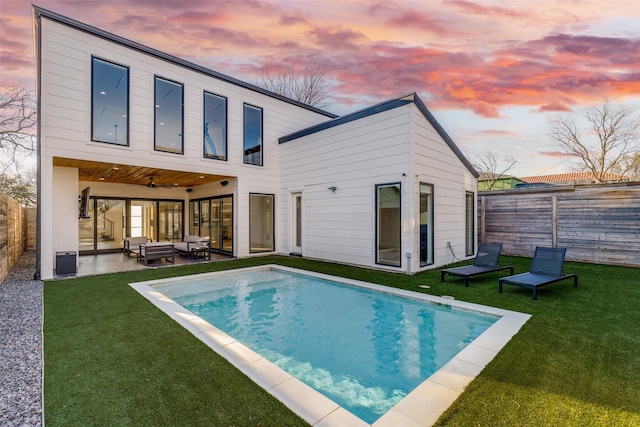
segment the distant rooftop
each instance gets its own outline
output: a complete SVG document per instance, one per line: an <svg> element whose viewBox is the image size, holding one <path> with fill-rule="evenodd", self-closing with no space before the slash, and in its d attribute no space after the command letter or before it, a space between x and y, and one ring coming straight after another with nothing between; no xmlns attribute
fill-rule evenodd
<svg viewBox="0 0 640 427"><path fill-rule="evenodd" d="M595 183L597 181L591 172L574 172L568 173L547 175L523 177L519 178L523 181L529 183L553 183L557 184L566 183ZM608 173L604 175L606 181L618 181L623 180L622 174Z"/></svg>

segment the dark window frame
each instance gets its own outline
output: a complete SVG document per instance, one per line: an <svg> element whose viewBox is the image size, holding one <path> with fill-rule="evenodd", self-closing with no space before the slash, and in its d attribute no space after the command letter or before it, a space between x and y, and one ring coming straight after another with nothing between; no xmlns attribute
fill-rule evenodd
<svg viewBox="0 0 640 427"><path fill-rule="evenodd" d="M203 150L203 158L221 161L228 161L228 98L205 90L203 93ZM224 144L224 157L207 155L206 150L206 144L205 127L207 115L206 108L206 100L207 96L210 96L222 99L224 103L225 112L224 113L224 124L225 128L223 146Z"/></svg>
<svg viewBox="0 0 640 427"><path fill-rule="evenodd" d="M130 147L130 67L92 54L91 59L91 141L124 147ZM97 60L117 67L121 67L126 70L127 81L126 100L126 121L127 125L126 138L126 143L124 144L117 143L117 136L116 138L116 142L100 140L96 136L94 132L94 109L96 100L94 96L95 82L95 66Z"/></svg>
<svg viewBox="0 0 640 427"><path fill-rule="evenodd" d="M271 193L255 193L251 192L249 195L249 253L260 253L275 252L276 248L275 229L276 218L275 217L276 210L275 205L275 194ZM272 201L272 238L271 236L272 249L268 250L251 250L251 244L252 239L251 236L252 227L251 220L251 196L270 196Z"/></svg>
<svg viewBox="0 0 640 427"><path fill-rule="evenodd" d="M264 112L263 108L247 103L243 103L243 164L247 165L258 166L264 166ZM246 143L247 130L246 111L247 108L255 109L260 111L260 142L258 146L260 155L259 163L253 163L247 162L246 158L247 154ZM249 153L250 156L252 153Z"/></svg>
<svg viewBox="0 0 640 427"><path fill-rule="evenodd" d="M79 251L79 255L92 255L104 253L119 252L123 248L111 249L96 249L98 239L97 228L98 215L94 213L97 212L97 200L121 200L125 202L125 208L126 216L124 221L125 235L131 236L131 202L153 202L155 211L159 215L161 202L180 203L182 211L182 229L184 233L186 222L185 211L186 201L183 199L164 199L137 197L100 196L91 195L89 202L92 206L94 214L90 219L93 229L94 249L90 250L83 250ZM155 227L155 234L152 236L147 236L153 241L158 241L160 230L157 224Z"/></svg>
<svg viewBox="0 0 640 427"><path fill-rule="evenodd" d="M429 250L432 250L431 257L431 262L422 260L422 254L420 253L419 261L420 267L424 267L432 265L435 263L435 214L434 215L435 207L435 185L430 183L424 182L419 182L419 197L423 196L422 195L422 186L427 186L431 188L431 208L429 212L431 226L433 229L431 233L431 238L427 242L427 260L429 257ZM419 233L419 241L420 245L422 244L421 233ZM420 209L419 216L422 212ZM420 222L419 226L422 224Z"/></svg>
<svg viewBox="0 0 640 427"><path fill-rule="evenodd" d="M375 260L375 264L380 265L401 268L402 266L402 193L402 181L394 182L378 184L375 185ZM382 187L388 187L395 186L399 186L399 195L400 217L398 230L399 252L399 260L397 265L390 263L380 262L379 255L379 241L380 237L378 232L379 228L379 189Z"/></svg>
<svg viewBox="0 0 640 427"><path fill-rule="evenodd" d="M209 215L211 215L212 209L212 204L215 200L221 202L226 199L231 199L232 209L236 210L235 203L235 198L233 193L218 195L217 196L205 197L189 200L189 234L191 234L193 224L191 221L193 217L192 207L194 203L198 205L198 236L202 236L202 202L209 202ZM233 254L235 238L232 238L232 246L230 251L212 246L211 247L212 251L225 254ZM231 228L234 230L235 219L232 211L231 220ZM223 229L221 226L220 233L222 238ZM211 230L211 225L209 225L209 229ZM209 237L214 237L210 235Z"/></svg>
<svg viewBox="0 0 640 427"><path fill-rule="evenodd" d="M184 99L185 95L184 84L180 82L157 75L154 75L154 83L153 87L154 93L154 104L153 102L154 110L154 151L184 155ZM157 142L157 107L158 103L157 96L157 81L160 80L177 85L181 86L181 122L180 145L181 143L180 151L173 151L169 149L163 149L162 147L158 147Z"/></svg>

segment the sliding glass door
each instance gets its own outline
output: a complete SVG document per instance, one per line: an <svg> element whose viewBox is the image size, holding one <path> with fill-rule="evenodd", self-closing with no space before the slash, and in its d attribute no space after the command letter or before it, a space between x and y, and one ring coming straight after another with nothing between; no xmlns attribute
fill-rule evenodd
<svg viewBox="0 0 640 427"><path fill-rule="evenodd" d="M95 197L90 199L89 206L89 218L79 220L79 248L80 254L102 253L121 251L123 247L124 238L145 236L152 241L182 241L183 227L183 202L179 201L102 198Z"/></svg>
<svg viewBox="0 0 640 427"><path fill-rule="evenodd" d="M219 197L192 201L190 205L191 218L191 222L190 226L191 234L206 237L210 237L211 247L214 250L229 253L233 253L233 195L227 195Z"/></svg>

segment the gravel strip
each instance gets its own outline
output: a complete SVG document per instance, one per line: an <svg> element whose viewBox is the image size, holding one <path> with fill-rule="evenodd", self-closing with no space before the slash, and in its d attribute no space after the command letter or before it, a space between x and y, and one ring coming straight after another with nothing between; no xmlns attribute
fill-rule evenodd
<svg viewBox="0 0 640 427"><path fill-rule="evenodd" d="M0 285L0 423L3 427L12 426L42 426L42 373L43 369L42 344L43 282L33 280L35 269L35 252L30 251L25 253Z"/></svg>

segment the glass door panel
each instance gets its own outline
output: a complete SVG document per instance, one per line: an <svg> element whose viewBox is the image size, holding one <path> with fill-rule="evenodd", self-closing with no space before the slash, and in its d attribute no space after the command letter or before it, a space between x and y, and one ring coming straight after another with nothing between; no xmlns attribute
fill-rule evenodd
<svg viewBox="0 0 640 427"><path fill-rule="evenodd" d="M132 237L146 236L149 240L157 241L158 237L157 229L157 205L155 201L132 200L131 203L130 227Z"/></svg>
<svg viewBox="0 0 640 427"><path fill-rule="evenodd" d="M89 251L95 251L95 229L94 225L95 221L95 199L91 198L89 202L89 213L88 218L79 218L79 243L78 248L80 252Z"/></svg>
<svg viewBox="0 0 640 427"><path fill-rule="evenodd" d="M113 199L102 199L98 198L96 201L97 210L96 215L96 236L97 236L95 250L114 249L119 249L123 247L125 225L126 213L126 208L125 200Z"/></svg>
<svg viewBox="0 0 640 427"><path fill-rule="evenodd" d="M376 262L381 264L401 267L401 200L400 196L401 192L401 188L399 182L394 184L378 185L376 194L377 212L377 228L376 239L377 243Z"/></svg>
<svg viewBox="0 0 640 427"><path fill-rule="evenodd" d="M159 241L182 241L182 203L174 201L159 201L159 230L160 234Z"/></svg>
<svg viewBox="0 0 640 427"><path fill-rule="evenodd" d="M214 249L221 249L221 203L220 199L214 199L210 201L211 205L211 233L210 237L211 241L211 247Z"/></svg>
<svg viewBox="0 0 640 427"><path fill-rule="evenodd" d="M434 229L433 222L434 215L433 204L433 186L431 185L421 183L420 188L420 266L424 266L433 264L433 233Z"/></svg>
<svg viewBox="0 0 640 427"><path fill-rule="evenodd" d="M199 236L200 230L199 231L200 221L200 211L199 206L200 208L200 202L196 201L190 203L191 222L190 225L191 228L190 235Z"/></svg>
<svg viewBox="0 0 640 427"><path fill-rule="evenodd" d="M221 198L222 208L222 221L221 240L222 244L219 248L223 251L233 253L233 196L228 196Z"/></svg>
<svg viewBox="0 0 640 427"><path fill-rule="evenodd" d="M206 237L207 236L211 237L211 215L210 200L204 200L200 202L200 236Z"/></svg>
<svg viewBox="0 0 640 427"><path fill-rule="evenodd" d="M293 230L294 236L293 253L302 254L302 195L298 193L293 195L294 205L294 209L293 222L294 220Z"/></svg>

